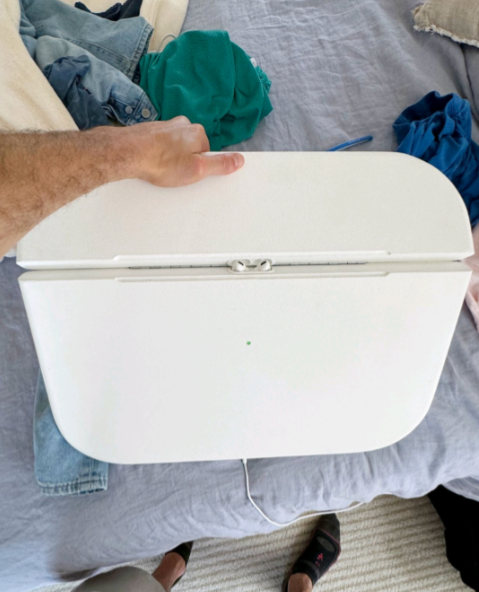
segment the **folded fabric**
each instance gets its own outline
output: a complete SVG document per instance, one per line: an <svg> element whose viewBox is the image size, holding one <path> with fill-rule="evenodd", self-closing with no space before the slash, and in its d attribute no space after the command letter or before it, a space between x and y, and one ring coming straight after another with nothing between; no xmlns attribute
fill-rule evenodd
<svg viewBox="0 0 479 592"><path fill-rule="evenodd" d="M122 73L103 61L97 58L85 50L65 40L48 37L42 37L37 41L36 58L37 63L44 72L47 67L63 57L76 58L83 57L81 83L102 107L107 117L126 125L130 125L147 121L154 121L157 117L157 112L144 91L130 80ZM67 76L67 66L74 69L78 67L78 63L69 60L59 70L58 63L54 70L60 76ZM77 111L78 104L71 104L68 108L79 128L83 129L81 116ZM95 118L95 113L90 117Z"/></svg>
<svg viewBox="0 0 479 592"><path fill-rule="evenodd" d="M140 58L146 53L153 28L142 16L114 22L103 19L91 13L79 10L58 0L21 0L24 15L33 27L34 31L33 35L37 40L45 37L64 40L87 51L100 60L110 65L121 72L130 79L134 81L138 78L138 66ZM25 31L21 29L19 34L32 36L32 30Z"/></svg>
<svg viewBox="0 0 479 592"><path fill-rule="evenodd" d="M100 103L84 86L81 81L90 68L90 60L84 55L75 58L71 57L63 57L44 68L44 74L61 100L71 114L80 130L84 130L103 125L108 125L108 119Z"/></svg>
<svg viewBox="0 0 479 592"><path fill-rule="evenodd" d="M34 468L37 481L43 494L48 495L63 495L92 493L107 490L109 466L107 463L90 458L75 449L64 439L55 422L50 405L42 373L39 371L35 401L34 432Z"/></svg>
<svg viewBox="0 0 479 592"><path fill-rule="evenodd" d="M271 83L265 73L253 64L249 56L239 47L231 41L226 31L191 31L183 34L168 44L163 52L146 54L140 61L140 85L145 91L160 114L160 119L167 120L179 115L184 115L192 122L202 124L210 141L210 150L219 150L223 147L241 142L252 136L260 120L273 110L268 95Z"/></svg>
<svg viewBox="0 0 479 592"><path fill-rule="evenodd" d="M467 208L472 227L479 221L479 146L471 139L472 127L470 103L455 94L441 96L438 92L434 91L429 93L418 102L404 110L393 125L399 145L397 151L419 157L439 169L451 180L461 195Z"/></svg>
<svg viewBox="0 0 479 592"><path fill-rule="evenodd" d="M0 81L0 127L5 130L18 131L26 129L33 130L74 130L76 127L72 118L43 75L26 51L19 33L21 13L19 0L1 0L0 5ZM160 49L162 41L168 35L178 35L182 26L189 0L142 0L141 15L154 29L149 46L149 51L156 51ZM104 10L112 4L112 0L84 0L86 5L95 12ZM68 4L73 5L76 0L64 0ZM30 92L33 87L35 92Z"/></svg>
<svg viewBox="0 0 479 592"><path fill-rule="evenodd" d="M148 21L154 28L153 34L150 40L148 51L152 52L157 51L161 51L168 42L179 35L186 15L189 0L143 0L141 6L140 15ZM107 11L116 0L83 0L82 2L88 9L94 13L99 13ZM69 5L74 6L77 0L61 0Z"/></svg>
<svg viewBox="0 0 479 592"><path fill-rule="evenodd" d="M479 47L479 3L475 0L427 0L424 4L418 6L413 9L413 13L416 31L422 31L434 33L448 37L454 41L463 44L468 44L474 46Z"/></svg>
<svg viewBox="0 0 479 592"><path fill-rule="evenodd" d="M140 11L142 3L142 0L126 0L125 4L117 3L115 4L103 12L93 13L97 16L113 21L140 16ZM86 5L81 2L76 2L74 6L78 9L92 13L92 12Z"/></svg>
<svg viewBox="0 0 479 592"><path fill-rule="evenodd" d="M139 57L144 54L152 28L142 19L129 19L127 27L113 23L63 4L58 0L24 0L20 33L31 53L33 58L52 84L80 129L108 123L108 118L126 125L157 119L157 113L144 91L129 79L137 74ZM92 39L92 30L96 30L97 38ZM104 112L105 118L99 114L99 105ZM54 9L60 5L62 9L56 13ZM87 47L91 48L95 54L89 52ZM71 58L60 62L60 58ZM81 27L84 22L90 26ZM55 12L55 18L50 18ZM123 35L122 40L117 37Z"/></svg>

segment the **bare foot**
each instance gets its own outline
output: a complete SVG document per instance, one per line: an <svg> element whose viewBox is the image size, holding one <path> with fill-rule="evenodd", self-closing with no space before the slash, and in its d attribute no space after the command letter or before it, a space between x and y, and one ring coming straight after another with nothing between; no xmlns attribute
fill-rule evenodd
<svg viewBox="0 0 479 592"><path fill-rule="evenodd" d="M288 586L288 592L311 592L313 588L312 582L310 578L305 574L300 573L292 574L289 579Z"/></svg>
<svg viewBox="0 0 479 592"><path fill-rule="evenodd" d="M184 559L177 552L168 552L163 558L160 564L153 574L153 577L162 585L166 592L170 592L172 585L185 573L186 567Z"/></svg>

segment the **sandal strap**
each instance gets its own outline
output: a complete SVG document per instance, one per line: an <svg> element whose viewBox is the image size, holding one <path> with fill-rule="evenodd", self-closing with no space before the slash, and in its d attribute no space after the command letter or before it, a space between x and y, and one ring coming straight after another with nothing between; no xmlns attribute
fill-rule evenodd
<svg viewBox="0 0 479 592"><path fill-rule="evenodd" d="M189 541L191 542L182 543L173 549L172 549L164 554L166 555L174 552L181 556L185 562L187 566L193 545L193 541ZM182 575L172 584L172 588L182 579L183 575Z"/></svg>
<svg viewBox="0 0 479 592"><path fill-rule="evenodd" d="M337 560L341 551L339 540L339 522L336 516L332 514L321 518L308 545L292 567L291 574L302 573L306 574L311 580L314 587L317 582L332 566Z"/></svg>
<svg viewBox="0 0 479 592"><path fill-rule="evenodd" d="M190 542L182 543L173 549L172 549L166 553L165 554L165 555L174 552L178 554L184 559L186 565L188 562L191 552L193 546L193 542L191 540Z"/></svg>

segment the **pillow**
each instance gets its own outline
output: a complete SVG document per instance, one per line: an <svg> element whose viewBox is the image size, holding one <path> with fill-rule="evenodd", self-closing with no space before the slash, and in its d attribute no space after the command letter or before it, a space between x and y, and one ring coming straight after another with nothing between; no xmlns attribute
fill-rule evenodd
<svg viewBox="0 0 479 592"><path fill-rule="evenodd" d="M479 0L428 0L413 10L415 24L414 29L418 31L422 31L436 33L448 37L457 42L479 47Z"/></svg>

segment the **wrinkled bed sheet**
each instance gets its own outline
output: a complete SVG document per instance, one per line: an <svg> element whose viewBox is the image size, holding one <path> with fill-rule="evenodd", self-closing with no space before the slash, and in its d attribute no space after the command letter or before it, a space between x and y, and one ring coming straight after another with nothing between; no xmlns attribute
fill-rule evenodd
<svg viewBox="0 0 479 592"><path fill-rule="evenodd" d="M17 282L21 270L11 258L0 263L0 587L3 592L21 592L50 583L84 577L99 568L157 554L183 541L209 536L240 537L273 529L246 500L243 469L239 461L208 463L143 466L111 466L108 492L91 496L57 498L41 497L33 473L32 424L33 400L38 366ZM272 80L271 99L276 110L261 123L253 139L238 147L244 150L322 150L361 135L372 134L375 140L360 150L395 150L391 124L399 113L432 89L444 93L455 92L471 101L474 117L478 117L475 97L479 95L479 49L462 47L442 37L413 32L410 12L417 2L410 0L364 0L354 3L347 0L243 0L237 3L220 0L191 0L183 30L221 28L229 31L232 39L256 59ZM479 338L468 310L463 308L433 405L425 420L405 440L385 449L363 454L258 460L249 462L252 493L263 509L277 521L286 521L309 509L328 510L344 507L354 501L368 501L385 491L402 497L421 496L441 483L479 500Z"/></svg>

